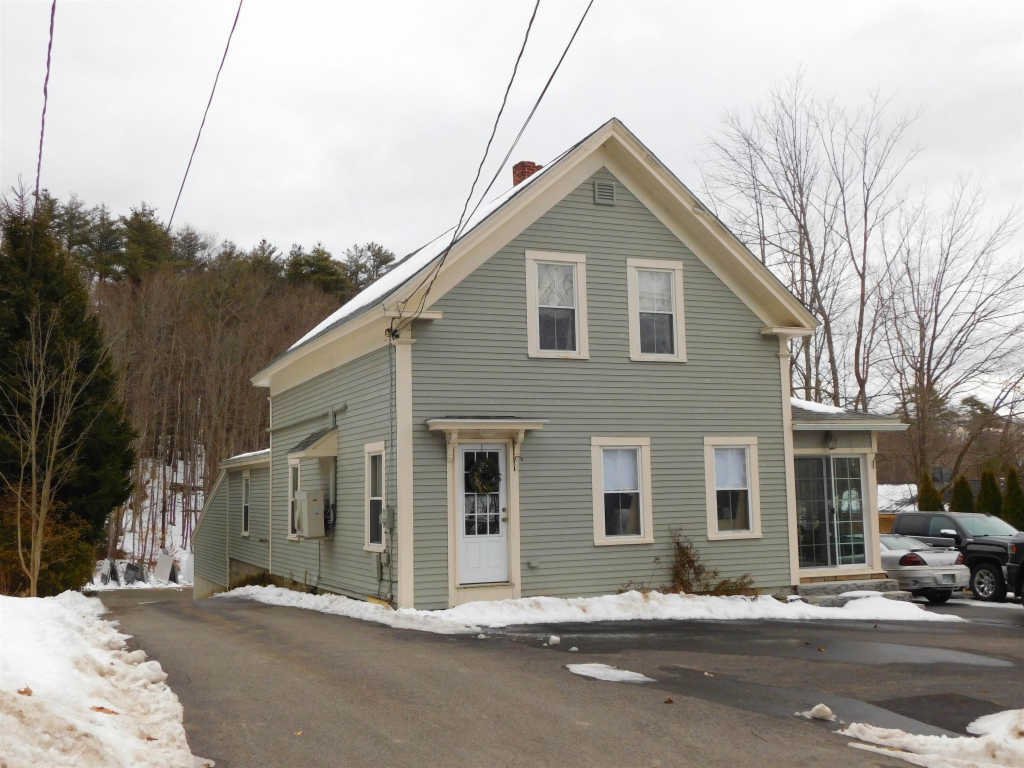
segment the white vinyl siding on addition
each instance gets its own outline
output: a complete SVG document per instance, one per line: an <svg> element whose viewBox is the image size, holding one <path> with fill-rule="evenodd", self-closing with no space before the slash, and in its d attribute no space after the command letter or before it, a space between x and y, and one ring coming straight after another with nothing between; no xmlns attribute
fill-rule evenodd
<svg viewBox="0 0 1024 768"><path fill-rule="evenodd" d="M705 451L705 479L707 495L708 539L750 538L761 538L761 531L757 444L757 437L706 437L704 441Z"/></svg>
<svg viewBox="0 0 1024 768"><path fill-rule="evenodd" d="M682 261L630 258L627 262L628 319L631 360L682 362L686 360Z"/></svg>
<svg viewBox="0 0 1024 768"><path fill-rule="evenodd" d="M651 483L650 439L645 437L591 437L594 529L594 545L653 543L653 517Z"/></svg>
<svg viewBox="0 0 1024 768"><path fill-rule="evenodd" d="M587 303L586 257L582 254L526 251L528 354L532 357L589 358Z"/></svg>
<svg viewBox="0 0 1024 768"><path fill-rule="evenodd" d="M368 551L381 552L385 550L384 517L385 512L384 473L384 442L378 442L364 445L365 467L364 489L365 531L364 549Z"/></svg>

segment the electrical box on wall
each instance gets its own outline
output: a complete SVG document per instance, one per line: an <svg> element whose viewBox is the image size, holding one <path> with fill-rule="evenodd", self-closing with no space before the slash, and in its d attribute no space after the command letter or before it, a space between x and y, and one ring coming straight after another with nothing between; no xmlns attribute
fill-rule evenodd
<svg viewBox="0 0 1024 768"><path fill-rule="evenodd" d="M325 537L324 497L322 491L301 491L295 494L298 508L297 521L297 534L303 538L321 538Z"/></svg>

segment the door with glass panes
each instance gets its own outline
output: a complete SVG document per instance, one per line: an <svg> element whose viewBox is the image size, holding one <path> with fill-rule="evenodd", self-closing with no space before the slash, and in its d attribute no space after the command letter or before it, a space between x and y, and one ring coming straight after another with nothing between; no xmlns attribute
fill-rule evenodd
<svg viewBox="0 0 1024 768"><path fill-rule="evenodd" d="M496 444L461 445L459 450L458 493L459 515L458 538L459 552L458 581L462 584L507 582L509 576L508 547L507 543L506 454L504 445Z"/></svg>
<svg viewBox="0 0 1024 768"><path fill-rule="evenodd" d="M796 458L796 496L797 504L799 559L801 568L832 567L866 563L866 534L862 458L857 456L809 456Z"/></svg>

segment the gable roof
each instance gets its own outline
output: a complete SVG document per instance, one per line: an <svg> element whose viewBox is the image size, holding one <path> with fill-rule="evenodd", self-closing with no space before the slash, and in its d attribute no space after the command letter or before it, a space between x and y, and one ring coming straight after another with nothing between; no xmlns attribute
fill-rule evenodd
<svg viewBox="0 0 1024 768"><path fill-rule="evenodd" d="M271 386L271 378L298 359L363 328L371 318L383 318L404 302L414 308L422 297L421 278L448 249L436 286L427 299L426 310L486 258L513 238L567 194L566 183L573 188L602 167L607 167L628 188L766 323L763 332L778 335L808 335L818 325L814 317L766 266L762 264L708 208L617 118L612 118L556 157L541 170L480 206L450 248L451 228L398 262L389 272L315 326L251 379L258 386ZM468 254L465 265L458 264Z"/></svg>

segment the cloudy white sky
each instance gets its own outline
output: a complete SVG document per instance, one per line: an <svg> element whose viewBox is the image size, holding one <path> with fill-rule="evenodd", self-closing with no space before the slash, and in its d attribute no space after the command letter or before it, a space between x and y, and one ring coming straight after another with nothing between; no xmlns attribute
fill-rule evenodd
<svg viewBox="0 0 1024 768"><path fill-rule="evenodd" d="M176 221L247 246L264 236L281 247L320 240L336 254L355 241L378 240L402 254L454 223L468 186L533 5L532 1L336 2L247 0ZM995 208L1024 201L1024 1L727 2L598 0L544 103L512 159L545 162L612 115L620 117L686 182L699 189L699 169L727 111L746 111L800 70L811 90L856 106L876 90L891 98L893 112L919 115L910 136L923 150L907 180L917 188L941 189L956 177L968 176L982 187ZM236 0L149 1L58 0L42 184L60 197L75 192L88 203L105 202L118 213L143 200L168 215L233 15ZM0 0L0 120L0 182L5 190L22 178L30 187L34 172L49 6L47 0ZM543 0L497 147L499 159L551 69L587 0Z"/></svg>

